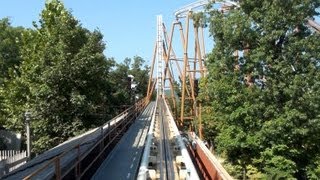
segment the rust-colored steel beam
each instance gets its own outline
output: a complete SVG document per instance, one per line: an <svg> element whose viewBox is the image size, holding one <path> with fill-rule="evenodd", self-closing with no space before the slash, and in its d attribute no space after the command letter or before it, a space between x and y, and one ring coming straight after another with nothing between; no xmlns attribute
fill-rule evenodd
<svg viewBox="0 0 320 180"><path fill-rule="evenodd" d="M155 62L157 51L157 42L155 42L154 50L153 54L153 58L151 68L149 79L147 93L147 97L149 101L150 99L150 98L152 95L153 90L151 91L150 92L151 88L151 85L153 77L153 74Z"/></svg>
<svg viewBox="0 0 320 180"><path fill-rule="evenodd" d="M184 119L184 112L185 100L186 82L186 74L188 63L188 47L189 23L189 19L190 13L188 13L186 21L186 31L185 38L184 38L182 33L184 48L184 67L182 79L182 91L181 106L180 121L182 126Z"/></svg>

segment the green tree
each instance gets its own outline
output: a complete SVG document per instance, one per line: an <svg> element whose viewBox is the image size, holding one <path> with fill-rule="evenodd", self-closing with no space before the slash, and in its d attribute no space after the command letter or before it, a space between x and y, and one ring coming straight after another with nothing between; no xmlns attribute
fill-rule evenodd
<svg viewBox="0 0 320 180"><path fill-rule="evenodd" d="M145 97L147 93L147 88L149 77L149 73L150 69L147 65L143 66L145 62L145 61L142 57L138 56L134 56L130 71L128 72L134 76L134 80L137 84L137 86L135 92L140 98Z"/></svg>
<svg viewBox="0 0 320 180"><path fill-rule="evenodd" d="M0 74L0 82L1 86L4 82L4 78L9 78L9 69L16 70L19 65L21 61L20 54L20 49L21 33L25 30L21 27L12 27L8 18L5 18L0 20Z"/></svg>
<svg viewBox="0 0 320 180"><path fill-rule="evenodd" d="M133 96L136 95L141 98L146 96L149 77L149 73L150 69L148 66L143 66L145 61L144 59L138 56L134 56L133 59L129 58L125 58L123 63L116 64L116 66L111 73L111 77L113 85L114 91L114 105L117 106L125 105L129 105L133 103ZM128 76L132 75L134 77L133 82L130 82ZM131 84L138 84L134 89L131 89ZM127 100L131 98L131 102Z"/></svg>
<svg viewBox="0 0 320 180"><path fill-rule="evenodd" d="M320 172L315 169L319 169L320 135L320 86L319 82L320 78L320 36L310 30L306 24L306 19L317 15L316 9L320 6L320 0L296 1L266 0L259 1L251 0L242 0L240 8L232 10L228 13L222 13L215 11L210 12L210 31L215 41L215 46L208 58L209 73L208 78L208 88L212 111L211 119L219 131L215 139L218 152L226 155L228 161L235 165L241 165L244 171L242 178L245 178L248 165L271 177L294 178L304 179L314 177ZM240 51L239 56L234 56L234 51Z"/></svg>
<svg viewBox="0 0 320 180"><path fill-rule="evenodd" d="M110 102L108 97L112 95L110 84L108 79L110 70L113 63L107 60L103 54L104 46L101 33L97 31L90 32L86 29L81 27L79 21L75 19L69 11L68 12L59 0L54 0L46 3L38 24L34 22L35 30L31 30L23 34L21 57L23 61L19 68L20 74L12 74L13 80L7 84L5 91L5 103L8 116L5 124L8 128L19 131L23 131L24 127L23 118L24 111L30 111L32 114L33 141L34 139L33 152L38 153L52 147L81 132L101 124L105 121L105 116L110 110Z"/></svg>
<svg viewBox="0 0 320 180"><path fill-rule="evenodd" d="M0 20L0 124L3 124L5 120L5 114L3 104L4 97L3 96L3 92L5 81L9 81L10 80L9 71L13 72L18 70L18 66L19 66L21 62L20 53L20 49L21 35L24 30L22 27L12 27L8 18L5 18Z"/></svg>
<svg viewBox="0 0 320 180"><path fill-rule="evenodd" d="M126 58L123 63L115 63L115 67L112 72L111 70L110 79L112 79L112 86L114 90L113 93L113 105L117 108L122 110L130 105L129 98L130 100L130 92L128 88L128 78L131 60L130 58Z"/></svg>

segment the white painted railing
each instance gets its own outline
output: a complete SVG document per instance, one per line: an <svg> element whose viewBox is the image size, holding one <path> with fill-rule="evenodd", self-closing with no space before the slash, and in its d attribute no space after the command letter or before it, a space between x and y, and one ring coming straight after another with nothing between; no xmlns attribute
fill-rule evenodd
<svg viewBox="0 0 320 180"><path fill-rule="evenodd" d="M22 155L26 153L26 151L14 150L0 150L0 161L6 159L10 157L18 156Z"/></svg>
<svg viewBox="0 0 320 180"><path fill-rule="evenodd" d="M27 155L26 151L8 150L1 150L0 153L0 177L16 169L22 165L26 163L27 159Z"/></svg>

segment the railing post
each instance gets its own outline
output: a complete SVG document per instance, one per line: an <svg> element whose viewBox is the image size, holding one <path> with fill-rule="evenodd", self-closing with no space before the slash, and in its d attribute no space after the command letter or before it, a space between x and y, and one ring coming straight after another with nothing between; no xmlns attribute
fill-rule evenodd
<svg viewBox="0 0 320 180"><path fill-rule="evenodd" d="M103 127L102 126L100 127L101 133L101 138L102 140L100 144L100 152L103 150L104 146L104 136Z"/></svg>
<svg viewBox="0 0 320 180"><path fill-rule="evenodd" d="M56 180L60 180L61 179L61 175L60 162L60 158L58 157L56 157L55 162L55 170Z"/></svg>
<svg viewBox="0 0 320 180"><path fill-rule="evenodd" d="M80 145L77 145L77 156L76 169L75 167L76 171L75 169L76 173L76 178L79 179L80 173Z"/></svg>
<svg viewBox="0 0 320 180"><path fill-rule="evenodd" d="M25 111L25 118L26 128L27 144L27 152L28 160L32 159L31 158L31 144L30 129L30 119L31 113L27 111L26 113Z"/></svg>

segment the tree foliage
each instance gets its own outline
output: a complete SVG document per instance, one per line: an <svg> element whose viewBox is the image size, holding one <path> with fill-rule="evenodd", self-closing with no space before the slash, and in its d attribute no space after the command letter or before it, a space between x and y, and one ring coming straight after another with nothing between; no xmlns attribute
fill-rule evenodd
<svg viewBox="0 0 320 180"><path fill-rule="evenodd" d="M108 101L107 97L109 86L106 78L110 67L103 54L104 46L101 33L97 31L91 32L81 27L76 19L64 8L63 4L58 1L52 1L46 4L45 8L42 12L39 24L34 23L35 29L23 34L23 44L21 50L21 58L24 60L19 68L19 74L13 74L13 80L8 83L6 94L6 109L8 116L6 126L21 131L24 129L23 116L24 112L29 111L32 113L32 121L34 146L35 152L40 152L73 136L80 131L102 123L101 118L97 118L97 114L103 114L107 113Z"/></svg>
<svg viewBox="0 0 320 180"><path fill-rule="evenodd" d="M0 21L0 39L0 65L1 70L0 83L0 122L7 129L24 134L24 114L28 111L32 113L31 122L33 149L33 153L40 153L74 136L91 128L96 127L109 120L123 109L122 105L130 105L134 102L127 101L133 97L132 88L128 88L128 74L133 75L138 85L134 92L141 97L145 96L149 70L148 66L143 67L144 60L136 55L133 60L126 58L123 63L117 64L113 58L106 58L103 52L105 48L102 35L98 30L90 31L82 27L79 21L66 9L61 1L57 0L47 1L44 9L41 13L39 22L33 22L34 29L12 28L7 18Z"/></svg>
<svg viewBox="0 0 320 180"><path fill-rule="evenodd" d="M12 27L8 18L5 18L0 20L0 74L0 84L3 85L4 81L5 78L9 78L9 70L16 70L16 69L19 65L21 61L19 47L21 39L21 34L24 30L24 28L20 27Z"/></svg>
<svg viewBox="0 0 320 180"><path fill-rule="evenodd" d="M144 59L138 56L134 56L133 58L133 62L131 66L131 68L129 72L131 74L134 76L134 80L137 85L137 86L135 89L135 94L141 98L146 96L147 92L147 88L149 77L149 73L150 69L149 66L145 65L144 66L145 61Z"/></svg>
<svg viewBox="0 0 320 180"><path fill-rule="evenodd" d="M115 101L115 105L120 106L133 104L135 96L141 98L146 96L150 69L147 65L143 67L145 61L142 57L138 56L134 56L133 59L127 58L121 63L116 63L116 67L111 73L111 78L113 81L113 86L116 90L114 93ZM128 78L130 75L134 76L132 80ZM130 85L135 84L137 85L134 88Z"/></svg>
<svg viewBox="0 0 320 180"><path fill-rule="evenodd" d="M208 91L207 95L210 100L209 106L211 115L207 122L211 123L216 130L214 135L215 145L220 153L225 154L229 162L235 165L240 165L245 171L249 165L269 177L296 178L303 179L319 176L320 128L320 95L320 65L320 35L310 30L306 23L307 18L317 15L316 8L320 7L320 1L316 0L311 1L295 1L265 0L261 1L249 0L242 0L240 8L232 10L226 14L216 11L210 12L210 31L215 41L215 46L208 58ZM237 50L239 55L235 56Z"/></svg>
<svg viewBox="0 0 320 180"><path fill-rule="evenodd" d="M3 94L3 90L5 87L5 81L9 81L10 77L9 75L11 70L11 72L17 71L17 68L21 62L20 53L20 48L19 48L21 40L21 33L26 30L21 27L12 27L8 18L4 18L0 20L0 124L3 124L4 116L4 110L3 103L4 99Z"/></svg>

